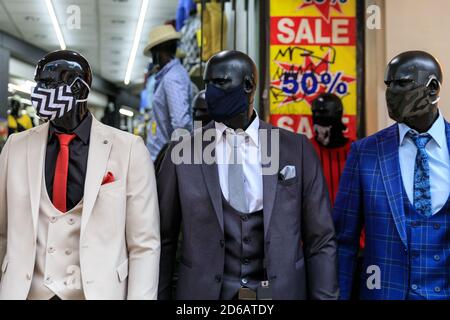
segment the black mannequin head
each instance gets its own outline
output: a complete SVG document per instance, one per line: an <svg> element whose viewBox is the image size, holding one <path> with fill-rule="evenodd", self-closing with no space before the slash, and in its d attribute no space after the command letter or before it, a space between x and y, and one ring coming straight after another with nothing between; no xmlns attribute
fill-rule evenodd
<svg viewBox="0 0 450 320"><path fill-rule="evenodd" d="M173 59L174 59L176 54L178 41L176 40L171 40L162 43L150 49L152 58L152 63L157 66L158 66L160 70L162 68L169 62Z"/></svg>
<svg viewBox="0 0 450 320"><path fill-rule="evenodd" d="M219 122L222 122L229 127L235 129L241 129L245 130L251 122L253 111L253 105L257 84L257 74L256 65L248 55L238 51L223 51L211 57L206 66L204 73L204 80L207 87L206 97L211 118ZM228 110L222 110L227 107L228 103ZM219 116L215 115L219 112Z"/></svg>
<svg viewBox="0 0 450 320"><path fill-rule="evenodd" d="M38 62L35 73L35 80L38 88L49 89L53 89L63 85L71 86L72 93L76 100L82 100L87 99L92 81L92 72L89 64L83 56L76 52L68 50L59 50L46 55ZM52 120L53 125L65 132L71 132L75 129L88 113L87 102L80 102L75 104L73 108L69 112L65 113L63 117Z"/></svg>
<svg viewBox="0 0 450 320"><path fill-rule="evenodd" d="M344 137L343 132L346 128L342 122L343 110L343 105L340 98L333 94L329 93L326 93L321 95L313 101L312 108L312 118L314 126L315 138L318 143L326 147L341 147L347 142L347 138Z"/></svg>
<svg viewBox="0 0 450 320"><path fill-rule="evenodd" d="M12 99L10 103L10 114L15 117L19 117L21 115L19 114L21 107L21 103L18 101L14 99Z"/></svg>
<svg viewBox="0 0 450 320"><path fill-rule="evenodd" d="M205 96L205 90L202 90L194 97L193 102L193 117L194 121L201 121L203 126L210 122L212 120L209 115Z"/></svg>
<svg viewBox="0 0 450 320"><path fill-rule="evenodd" d="M439 98L440 87L443 79L442 70L438 61L433 56L426 52L420 51L409 51L400 54L393 58L388 64L385 75L386 93L386 100L390 117L397 122L404 123L410 127L420 132L425 132L430 128L438 116L438 111L437 102Z"/></svg>

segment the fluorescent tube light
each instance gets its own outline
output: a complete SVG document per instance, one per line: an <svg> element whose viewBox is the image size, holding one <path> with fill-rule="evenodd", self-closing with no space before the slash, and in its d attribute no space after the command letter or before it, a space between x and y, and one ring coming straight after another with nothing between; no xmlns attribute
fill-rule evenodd
<svg viewBox="0 0 450 320"><path fill-rule="evenodd" d="M61 49L64 50L66 49L66 45L63 37L62 32L55 13L53 5L51 0L45 0L46 5L55 31L60 45Z"/></svg>
<svg viewBox="0 0 450 320"><path fill-rule="evenodd" d="M140 40L142 33L144 22L147 10L148 4L148 0L143 0L142 3L138 22L135 33L132 49L130 54L126 72L124 82L127 86L130 82L132 72L134 65L137 52Z"/></svg>

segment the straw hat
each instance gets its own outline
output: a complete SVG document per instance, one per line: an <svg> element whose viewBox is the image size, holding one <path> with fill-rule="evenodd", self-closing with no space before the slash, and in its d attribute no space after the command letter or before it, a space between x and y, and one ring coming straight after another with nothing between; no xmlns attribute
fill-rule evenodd
<svg viewBox="0 0 450 320"><path fill-rule="evenodd" d="M181 38L181 34L177 32L176 31L172 25L164 25L153 28L150 32L148 43L144 50L144 55L148 56L152 56L150 50L154 47L162 43L172 40L177 40Z"/></svg>

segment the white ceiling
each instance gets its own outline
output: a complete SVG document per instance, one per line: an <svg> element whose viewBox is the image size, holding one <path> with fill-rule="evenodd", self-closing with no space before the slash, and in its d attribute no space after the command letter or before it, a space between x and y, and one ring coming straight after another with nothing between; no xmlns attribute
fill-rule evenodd
<svg viewBox="0 0 450 320"><path fill-rule="evenodd" d="M68 49L80 52L87 58L95 72L106 79L116 83L123 82L141 7L142 0L52 0L59 23ZM0 29L48 51L60 49L58 41L44 0L0 0ZM138 83L143 81L143 75L150 59L142 54L151 28L175 17L178 0L149 0L144 26L131 79L131 83ZM67 22L71 15L67 10L70 5L78 5L81 12L81 29L67 29Z"/></svg>

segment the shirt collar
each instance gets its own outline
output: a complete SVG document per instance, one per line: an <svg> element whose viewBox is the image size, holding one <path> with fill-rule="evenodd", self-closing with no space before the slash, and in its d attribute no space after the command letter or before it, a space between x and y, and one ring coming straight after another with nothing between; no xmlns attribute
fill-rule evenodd
<svg viewBox="0 0 450 320"><path fill-rule="evenodd" d="M259 146L259 118L258 114L254 108L254 113L255 115L251 123L247 128L245 131L245 133L256 146ZM217 132L217 142L220 142L224 135L223 133L227 130L227 133L231 133L234 134L235 132L234 130L226 126L225 124L218 122L215 121L215 128Z"/></svg>
<svg viewBox="0 0 450 320"><path fill-rule="evenodd" d="M155 80L157 81L161 80L162 77L175 65L180 63L178 59L174 58L165 65L162 69L157 72L155 76Z"/></svg>
<svg viewBox="0 0 450 320"><path fill-rule="evenodd" d="M85 145L89 144L91 128L92 124L92 115L89 111L86 117L85 117L73 132ZM49 131L49 141L58 133L63 133L63 132L59 130L50 122Z"/></svg>
<svg viewBox="0 0 450 320"><path fill-rule="evenodd" d="M427 132L437 144L441 148L447 141L445 123L444 119L440 111L439 112L438 119L434 122L432 126ZM417 131L412 129L407 125L403 123L398 123L399 131L399 142L402 146L405 137L410 130Z"/></svg>

